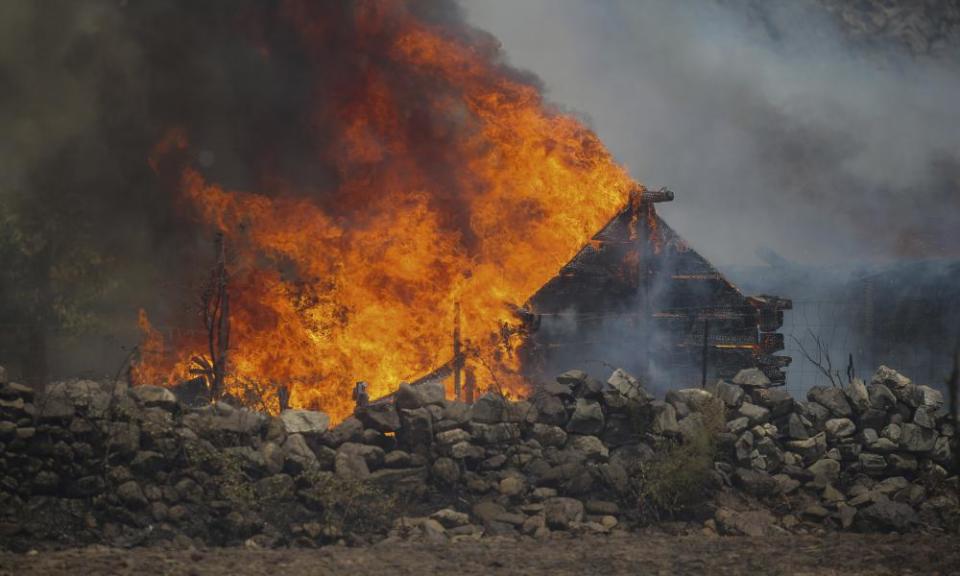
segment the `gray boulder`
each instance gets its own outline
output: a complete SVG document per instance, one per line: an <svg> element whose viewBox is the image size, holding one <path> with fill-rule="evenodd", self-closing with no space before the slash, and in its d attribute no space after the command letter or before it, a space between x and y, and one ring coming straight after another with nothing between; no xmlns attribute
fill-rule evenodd
<svg viewBox="0 0 960 576"><path fill-rule="evenodd" d="M371 445L347 442L341 445L337 450L337 456L343 454L352 459L358 456L364 460L369 470L373 471L383 467L385 459L385 453L381 447Z"/></svg>
<svg viewBox="0 0 960 576"><path fill-rule="evenodd" d="M442 382L434 381L426 381L412 385L404 383L400 385L395 395L395 404L398 409L415 409L430 405L443 405L445 398L445 390Z"/></svg>
<svg viewBox="0 0 960 576"><path fill-rule="evenodd" d="M607 384L628 400L644 402L652 400L652 396L647 392L639 380L622 369L617 368L607 380Z"/></svg>
<svg viewBox="0 0 960 576"><path fill-rule="evenodd" d="M706 390L699 388L686 388L688 389L672 390L667 392L666 397L666 401L672 404L676 407L680 404L686 405L690 412L700 412L707 408L710 404L716 400L715 396Z"/></svg>
<svg viewBox="0 0 960 576"><path fill-rule="evenodd" d="M912 381L908 378L895 370L881 364L871 379L871 383L883 385L889 389L899 397L899 393L912 385Z"/></svg>
<svg viewBox="0 0 960 576"><path fill-rule="evenodd" d="M396 432L400 426L400 421L399 414L394 404L390 402L379 402L374 404L369 405L362 409L357 411L356 415L366 428L372 429L382 433L387 433Z"/></svg>
<svg viewBox="0 0 960 576"><path fill-rule="evenodd" d="M738 408L743 401L745 394L743 389L739 386L730 384L721 380L716 383L714 387L714 394L727 406L731 408Z"/></svg>
<svg viewBox="0 0 960 576"><path fill-rule="evenodd" d="M351 448L362 445L350 443L345 443L337 450L334 463L334 470L336 475L347 480L356 481L365 480L370 476L371 472L364 456L360 451Z"/></svg>
<svg viewBox="0 0 960 576"><path fill-rule="evenodd" d="M809 401L817 403L827 408L834 417L846 418L852 416L853 411L842 389L835 387L815 386L809 390L807 396Z"/></svg>
<svg viewBox="0 0 960 576"><path fill-rule="evenodd" d="M814 436L805 440L800 440L788 441L786 445L792 451L797 453L807 462L811 462L817 460L827 451L826 434L822 432Z"/></svg>
<svg viewBox="0 0 960 576"><path fill-rule="evenodd" d="M933 429L936 427L936 420L934 414L932 414L932 410L928 409L923 406L920 406L915 410L913 418L913 423L924 428Z"/></svg>
<svg viewBox="0 0 960 576"><path fill-rule="evenodd" d="M158 407L170 410L176 409L177 404L177 400L175 395L169 389L159 386L143 385L134 387L129 390L129 394L139 403L144 406L151 407Z"/></svg>
<svg viewBox="0 0 960 576"><path fill-rule="evenodd" d="M867 386L871 407L883 411L887 411L895 407L898 400L888 387L880 383L872 382Z"/></svg>
<svg viewBox="0 0 960 576"><path fill-rule="evenodd" d="M780 487L779 483L771 476L764 472L756 470L744 468L738 468L734 473L734 480L737 486L745 492L758 497L770 497L779 493Z"/></svg>
<svg viewBox="0 0 960 576"><path fill-rule="evenodd" d="M740 386L748 388L760 388L770 386L771 382L767 376L762 371L757 368L750 368L739 371L733 379L733 383Z"/></svg>
<svg viewBox="0 0 960 576"><path fill-rule="evenodd" d="M434 478L442 484L448 486L454 486L460 480L460 468L456 461L450 458L444 457L436 459L431 467L431 473Z"/></svg>
<svg viewBox="0 0 960 576"><path fill-rule="evenodd" d="M288 434L320 435L327 431L330 420L328 415L322 412L298 409L291 409L283 411L280 415L280 420L283 426L284 431Z"/></svg>
<svg viewBox="0 0 960 576"><path fill-rule="evenodd" d="M886 499L882 499L862 509L857 513L857 524L860 529L866 531L889 531L906 532L919 522L918 516L912 507L905 503L897 502Z"/></svg>
<svg viewBox="0 0 960 576"><path fill-rule="evenodd" d="M780 388L763 388L753 390L751 394L754 403L767 409L770 411L771 418L779 418L789 413L793 410L794 400L787 390Z"/></svg>
<svg viewBox="0 0 960 576"><path fill-rule="evenodd" d="M552 446L561 447L567 442L567 434L561 427L540 423L533 425L532 434L533 438L537 440L544 447Z"/></svg>
<svg viewBox="0 0 960 576"><path fill-rule="evenodd" d="M598 435L603 431L604 423L604 417L602 408L599 402L581 398L576 401L575 408L565 429L570 433L589 435Z"/></svg>
<svg viewBox="0 0 960 576"><path fill-rule="evenodd" d="M828 420L825 424L825 430L829 438L835 439L852 436L856 431L856 426L853 421L847 418L837 418Z"/></svg>
<svg viewBox="0 0 960 576"><path fill-rule="evenodd" d="M556 376L556 380L559 384L573 388L579 387L589 379L589 375L585 372L581 370L573 369Z"/></svg>
<svg viewBox="0 0 960 576"><path fill-rule="evenodd" d="M780 427L781 431L789 438L795 440L804 440L809 438L809 433L801 417L795 413L790 413Z"/></svg>
<svg viewBox="0 0 960 576"><path fill-rule="evenodd" d="M412 451L416 451L419 447L429 447L433 441L433 421L431 413L425 408L418 408L416 409L404 409L400 410L401 427L397 436L399 442L405 447Z"/></svg>
<svg viewBox="0 0 960 576"><path fill-rule="evenodd" d="M738 414L749 419L751 425L757 425L766 423L770 418L770 412L768 409L749 402L745 402L738 408Z"/></svg>
<svg viewBox="0 0 960 576"><path fill-rule="evenodd" d="M505 403L502 397L492 392L490 392L476 400L473 406L472 411L471 419L475 422L490 424L502 422L505 410Z"/></svg>
<svg viewBox="0 0 960 576"><path fill-rule="evenodd" d="M866 474L873 476L879 476L885 472L887 465L886 459L882 455L868 452L861 452L858 459L861 470Z"/></svg>
<svg viewBox="0 0 960 576"><path fill-rule="evenodd" d="M935 411L944 406L944 401L943 394L939 391L929 386L922 385L917 387L917 392L920 398L922 406L932 411Z"/></svg>
<svg viewBox="0 0 960 576"><path fill-rule="evenodd" d="M835 483L839 477L841 466L839 461L829 458L822 458L809 466L807 470L813 475L813 479L810 483L813 487L822 488L829 484Z"/></svg>
<svg viewBox="0 0 960 576"><path fill-rule="evenodd" d="M905 423L901 425L902 433L900 440L900 447L905 451L917 453L928 453L932 452L935 446L937 435L936 431L931 429L925 428L912 423Z"/></svg>
<svg viewBox="0 0 960 576"><path fill-rule="evenodd" d="M863 380L855 378L851 383L844 387L844 392L849 402L857 413L862 413L871 407L869 393Z"/></svg>
<svg viewBox="0 0 960 576"><path fill-rule="evenodd" d="M544 513L548 527L557 530L566 530L574 523L578 523L583 519L584 511L584 505L580 500L564 497L555 497L544 500Z"/></svg>
<svg viewBox="0 0 960 576"><path fill-rule="evenodd" d="M562 400L557 396L544 393L539 393L533 397L532 402L538 413L538 420L543 423L561 426L565 426L568 418L566 409Z"/></svg>
<svg viewBox="0 0 960 576"><path fill-rule="evenodd" d="M608 448L595 436L585 436L577 435L569 437L568 444L568 448L577 452L582 455L582 459L586 460L603 461L607 460L609 453Z"/></svg>
<svg viewBox="0 0 960 576"><path fill-rule="evenodd" d="M43 395L37 399L38 416L43 420L65 420L71 418L76 411L90 418L105 418L110 402L110 396L98 383L87 380L77 380L75 381L56 382L50 384ZM137 387L141 388L153 388L168 393L172 399L172 393L163 388L157 387ZM173 404L177 405L174 397Z"/></svg>
<svg viewBox="0 0 960 576"><path fill-rule="evenodd" d="M650 429L654 434L669 435L674 435L679 433L679 426L677 421L675 408L666 402L654 401L649 404L649 409L651 413Z"/></svg>

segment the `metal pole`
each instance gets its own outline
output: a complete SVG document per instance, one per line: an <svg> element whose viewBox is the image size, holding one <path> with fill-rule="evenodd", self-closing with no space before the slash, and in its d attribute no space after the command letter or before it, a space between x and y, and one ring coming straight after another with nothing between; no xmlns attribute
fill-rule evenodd
<svg viewBox="0 0 960 576"><path fill-rule="evenodd" d="M709 348L708 344L709 334L709 323L708 319L704 319L703 339L702 346L702 371L701 388L706 388L708 357Z"/></svg>

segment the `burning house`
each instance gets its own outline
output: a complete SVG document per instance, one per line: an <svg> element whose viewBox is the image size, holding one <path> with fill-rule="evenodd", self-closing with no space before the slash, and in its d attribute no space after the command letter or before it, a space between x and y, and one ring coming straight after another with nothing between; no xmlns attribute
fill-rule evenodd
<svg viewBox="0 0 960 576"><path fill-rule="evenodd" d="M156 143L148 164L167 181L192 230L219 235L230 251L214 293L228 295L228 314L203 297L204 330L196 329L195 305L170 304L166 317L144 311L138 318L143 335L131 379L134 383L175 385L200 375L220 382L216 388L241 399L249 393L270 405L325 410L335 421L353 413L352 391L358 381L368 382L370 398L381 398L426 375L444 378L452 395L474 382L476 391L495 387L518 396L528 394L532 377L558 363L582 359L615 363L668 385L702 377L705 356L708 376L733 374L742 366L764 365L774 380L782 379L777 330L785 301L746 298L683 242L656 215L653 203L671 198L669 193L643 190L588 126L543 99L538 83L507 65L495 42L458 21L439 21L422 7L400 3L382 8L303 3L298 10L272 14L276 32L263 36L278 52L249 54L266 71L287 75L277 62L307 63L324 74L309 82L309 96L281 105L265 103L280 139L259 138L244 156L251 178L235 178L220 164L206 166L198 160L206 140L202 126L173 124ZM298 162L275 163L276 153L289 146L312 168L305 175ZM184 327L165 334L162 326Z"/></svg>
<svg viewBox="0 0 960 576"><path fill-rule="evenodd" d="M745 296L702 256L688 246L656 213L655 203L674 200L670 190L634 192L627 206L610 220L575 257L529 299L527 306L531 338L525 352L528 372L549 374L575 367L601 363L626 367L636 373L645 375L657 387L691 386L713 378L730 378L741 369L758 365L774 383L783 383L791 358L774 354L784 348L783 334L776 332L782 325L784 311L791 308L791 300L768 296Z"/></svg>

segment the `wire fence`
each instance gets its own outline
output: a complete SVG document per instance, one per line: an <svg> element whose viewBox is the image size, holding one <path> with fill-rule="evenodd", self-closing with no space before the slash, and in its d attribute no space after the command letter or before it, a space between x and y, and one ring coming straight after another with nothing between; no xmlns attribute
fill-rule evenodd
<svg viewBox="0 0 960 576"><path fill-rule="evenodd" d="M838 371L842 382L847 382L847 366L852 356L854 375L868 381L879 365L887 365L919 383L942 387L952 367L953 343L949 336L951 315L944 310L904 315L874 306L871 302L851 297L847 299L794 301L792 310L786 312L782 332L785 337L785 350L780 353L792 357L793 361L787 370L786 388L797 398L803 398L811 386L831 386L831 381L819 367L805 357L805 351L826 366L828 357L834 371ZM901 301L898 305L911 310L930 309L929 302L919 299ZM823 348L818 351L818 339Z"/></svg>

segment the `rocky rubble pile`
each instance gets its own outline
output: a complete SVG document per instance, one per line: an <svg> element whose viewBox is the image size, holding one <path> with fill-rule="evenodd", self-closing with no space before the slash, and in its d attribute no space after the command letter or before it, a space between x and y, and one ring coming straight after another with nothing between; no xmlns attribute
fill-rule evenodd
<svg viewBox="0 0 960 576"><path fill-rule="evenodd" d="M618 369L604 382L579 371L567 372L518 403L490 393L470 405L446 399L441 383L402 385L389 402L374 403L332 428L324 413L293 409L272 417L222 403L196 408L184 407L169 390L155 386L123 387L82 380L50 384L43 396L0 377L0 544L12 547L93 542L127 545L197 540L212 544L312 545L344 540L358 544L381 538L461 539L495 535L546 537L558 532L611 532L651 521L650 509L660 518L687 514L690 528L711 532L760 534L771 531L957 529L957 479L952 467L955 434L939 393L882 367L868 384L858 381L845 388L814 388L806 401L796 401L754 369L741 372L732 382L719 382L708 389L672 390L663 401L654 399L635 378ZM702 500L695 507L652 490L659 483L684 487ZM686 462L685 446L697 446L699 458Z"/></svg>

